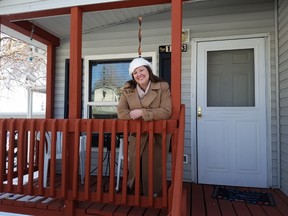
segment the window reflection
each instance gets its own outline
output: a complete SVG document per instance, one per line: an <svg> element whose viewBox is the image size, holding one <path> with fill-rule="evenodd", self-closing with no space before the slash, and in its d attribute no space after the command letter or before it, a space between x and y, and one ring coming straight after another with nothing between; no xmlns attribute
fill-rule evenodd
<svg viewBox="0 0 288 216"><path fill-rule="evenodd" d="M129 58L125 59L89 60L89 92L88 100L89 118L96 118L100 119L107 118L117 118L117 112L116 107L118 103L121 93L121 89L124 85L126 81L132 79L128 72L130 63L134 58ZM152 62L152 57L148 57L147 60Z"/></svg>
<svg viewBox="0 0 288 216"><path fill-rule="evenodd" d="M117 112L116 107L118 103L120 96L120 90L123 86L125 82L131 78L128 73L129 64L131 60L127 59L125 60L113 61L90 61L90 68L89 91L89 101L94 102L90 109L90 118L117 118Z"/></svg>

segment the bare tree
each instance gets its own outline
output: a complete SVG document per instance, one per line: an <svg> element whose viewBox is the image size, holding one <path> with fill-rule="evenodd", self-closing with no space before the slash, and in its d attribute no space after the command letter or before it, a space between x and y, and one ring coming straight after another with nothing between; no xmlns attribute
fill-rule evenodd
<svg viewBox="0 0 288 216"><path fill-rule="evenodd" d="M0 89L7 88L5 89L13 90L13 87L18 86L22 86L25 88L31 88L41 86L45 86L46 82L46 51L40 49L16 39L3 34L1 34L0 59Z"/></svg>

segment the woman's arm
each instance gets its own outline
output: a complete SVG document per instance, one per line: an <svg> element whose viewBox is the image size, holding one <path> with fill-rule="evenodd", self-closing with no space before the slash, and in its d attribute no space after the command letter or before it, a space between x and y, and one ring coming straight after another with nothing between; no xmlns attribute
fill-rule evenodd
<svg viewBox="0 0 288 216"><path fill-rule="evenodd" d="M129 116L130 110L127 98L124 92L121 95L119 102L117 106L117 110L118 118L121 119L127 119L127 120L131 119L130 114Z"/></svg>

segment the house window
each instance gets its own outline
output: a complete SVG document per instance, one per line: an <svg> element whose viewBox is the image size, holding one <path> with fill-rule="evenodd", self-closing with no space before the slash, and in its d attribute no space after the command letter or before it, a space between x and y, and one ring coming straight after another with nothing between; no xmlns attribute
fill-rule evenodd
<svg viewBox="0 0 288 216"><path fill-rule="evenodd" d="M89 61L89 87L88 91L89 101L89 118L117 118L117 113L116 106L119 100L120 94L120 89L127 80L132 79L127 72L129 67L130 59L124 59L122 60L93 60Z"/></svg>
<svg viewBox="0 0 288 216"><path fill-rule="evenodd" d="M130 80L132 77L128 74L129 68L129 63L138 55L132 54L121 55L90 56L85 58L85 66L86 70L85 77L85 95L84 110L84 114L86 118L96 118L100 119L107 118L117 118L117 112L116 107L118 103L120 96L121 89L124 85L126 81ZM152 70L155 70L155 55L154 53L150 53L142 57L144 58L152 63Z"/></svg>

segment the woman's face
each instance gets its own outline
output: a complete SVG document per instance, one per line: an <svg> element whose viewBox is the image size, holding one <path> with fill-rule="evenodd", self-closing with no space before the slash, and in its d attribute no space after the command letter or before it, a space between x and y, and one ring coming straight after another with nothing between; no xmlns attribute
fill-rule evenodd
<svg viewBox="0 0 288 216"><path fill-rule="evenodd" d="M146 67L145 66L141 66L137 68L136 68L132 74L135 81L139 84L142 89L146 89L147 86L149 82L149 73Z"/></svg>

